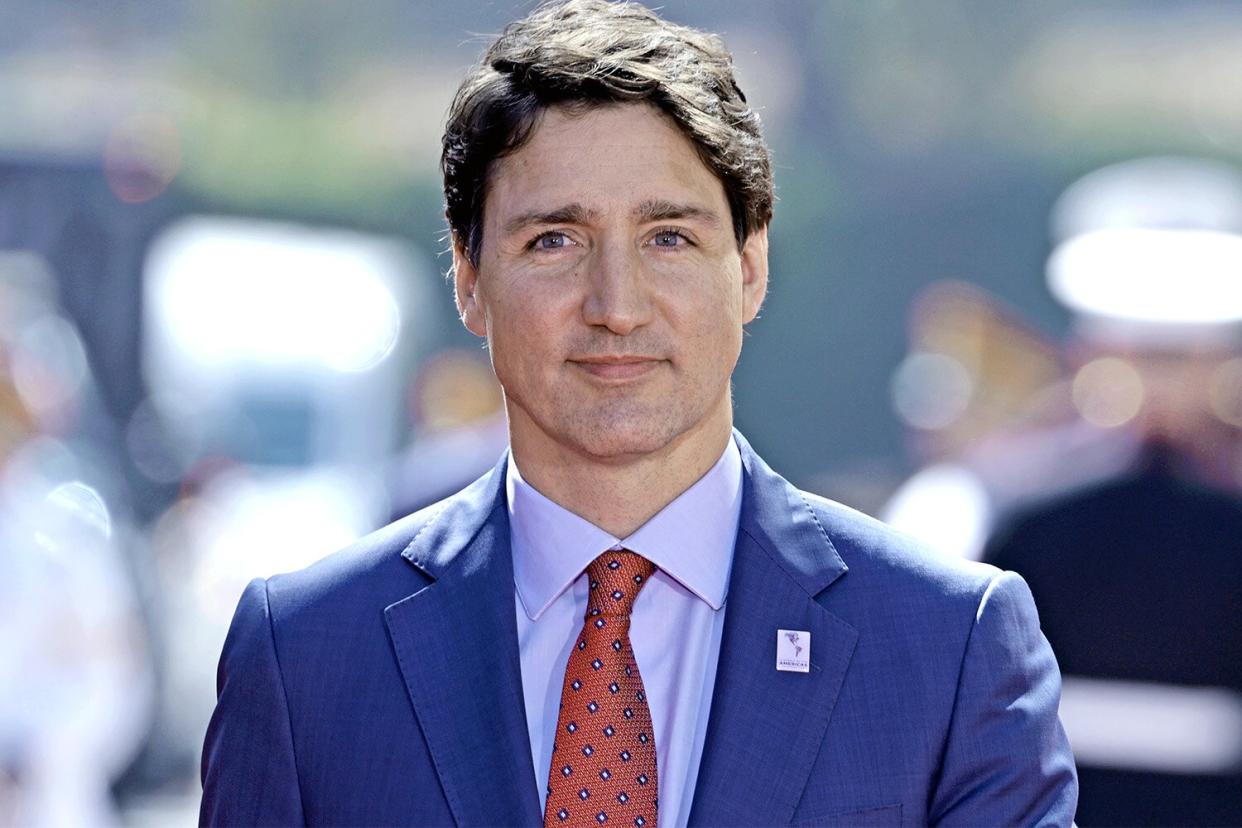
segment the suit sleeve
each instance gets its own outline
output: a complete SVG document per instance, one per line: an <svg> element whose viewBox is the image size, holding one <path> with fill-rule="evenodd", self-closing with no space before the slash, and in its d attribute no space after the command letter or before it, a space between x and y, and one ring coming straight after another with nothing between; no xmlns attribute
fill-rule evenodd
<svg viewBox="0 0 1242 828"><path fill-rule="evenodd" d="M200 812L200 825L304 825L287 700L274 642L266 581L257 578L246 587L236 611L219 662L217 681L218 701L206 733L201 766L203 793Z"/></svg>
<svg viewBox="0 0 1242 828"><path fill-rule="evenodd" d="M942 768L929 808L931 825L1071 826L1077 805L1077 780L1072 754L1057 715L1060 695L1060 674L1052 651L1041 631L1032 595L1022 577L1007 571L996 576L984 591L964 656Z"/></svg>

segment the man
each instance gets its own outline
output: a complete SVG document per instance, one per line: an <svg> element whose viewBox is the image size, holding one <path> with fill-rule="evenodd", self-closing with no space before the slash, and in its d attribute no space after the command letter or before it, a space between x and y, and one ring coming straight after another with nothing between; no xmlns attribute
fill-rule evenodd
<svg viewBox="0 0 1242 828"><path fill-rule="evenodd" d="M243 596L220 664L219 703L204 746L204 823L667 825L869 824L1070 824L1077 794L1073 765L1056 716L1059 676L1023 581L987 566L936 562L883 526L837 505L797 491L768 468L732 428L729 378L766 289L772 174L758 119L733 81L730 56L717 38L664 22L641 6L574 0L540 7L505 31L462 85L449 115L443 161L458 307L466 327L486 339L505 398L512 452L475 484L302 572L252 583Z"/></svg>

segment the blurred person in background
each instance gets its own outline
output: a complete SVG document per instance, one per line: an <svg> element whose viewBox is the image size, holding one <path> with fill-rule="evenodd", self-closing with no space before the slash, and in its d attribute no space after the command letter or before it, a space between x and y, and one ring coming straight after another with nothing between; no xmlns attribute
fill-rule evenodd
<svg viewBox="0 0 1242 828"><path fill-rule="evenodd" d="M110 788L138 752L150 724L153 684L145 627L125 546L132 541L122 482L112 473L106 449L86 435L107 429L97 422L90 368L75 328L61 312L47 265L30 251L0 250L0 601L7 621L0 628L0 797L0 824L39 826L88 826L120 824Z"/></svg>
<svg viewBox="0 0 1242 828"><path fill-rule="evenodd" d="M888 506L887 520L953 555L976 557L1024 575L1039 603L1041 620L1066 678L1061 710L1080 769L1080 825L1242 824L1242 175L1228 166L1195 158L1139 158L1098 170L1068 188L1053 210L1054 250L1047 266L1051 292L1074 313L1075 337L1062 354L972 290L942 288L930 295L915 329L920 377L899 374L894 389L910 410L907 422L922 422L919 444L936 459L900 489ZM958 389L964 400L952 416L938 417L933 401L952 399ZM987 359L961 343L983 344Z"/></svg>
<svg viewBox="0 0 1242 828"><path fill-rule="evenodd" d="M773 200L770 160L757 117L734 80L731 57L717 37L666 22L639 5L572 0L539 7L503 32L462 84L449 115L442 158L458 308L466 328L486 340L504 395L512 451L473 485L298 573L251 581L240 602L219 664L219 699L204 745L202 822L209 824L498 824L593 825L772 824L792 822L1069 825L1077 794L1072 760L1056 718L1059 675L1022 579L976 563L928 560L915 545L860 514L795 489L770 469L733 428L730 377L767 287L767 232Z"/></svg>
<svg viewBox="0 0 1242 828"><path fill-rule="evenodd" d="M1079 317L1078 369L1070 391L1083 420L1123 435L1135 448L1130 462L1119 472L1018 509L1001 523L986 547L983 559L1024 574L1040 602L1042 621L1067 677L1062 709L1081 768L1080 824L1086 825L1242 825L1242 357L1242 174L1222 165L1190 159L1152 158L1100 169L1071 187L1058 203L1053 222L1061 241L1048 263L1053 292Z"/></svg>

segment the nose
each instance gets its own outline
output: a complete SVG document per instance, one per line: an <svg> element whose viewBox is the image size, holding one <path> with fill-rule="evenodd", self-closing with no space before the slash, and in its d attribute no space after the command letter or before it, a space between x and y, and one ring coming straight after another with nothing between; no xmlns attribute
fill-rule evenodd
<svg viewBox="0 0 1242 828"><path fill-rule="evenodd" d="M587 292L582 307L583 318L588 325L607 328L612 333L624 336L648 322L652 307L646 275L638 252L621 245L600 247L590 264Z"/></svg>

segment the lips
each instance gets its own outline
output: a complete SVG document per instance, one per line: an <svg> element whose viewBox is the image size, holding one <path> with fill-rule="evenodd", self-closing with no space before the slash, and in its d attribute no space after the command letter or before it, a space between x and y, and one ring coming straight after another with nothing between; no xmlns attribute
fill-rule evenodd
<svg viewBox="0 0 1242 828"><path fill-rule="evenodd" d="M657 358L629 355L589 357L570 361L594 377L603 380L621 381L639 378L653 370L665 360Z"/></svg>

